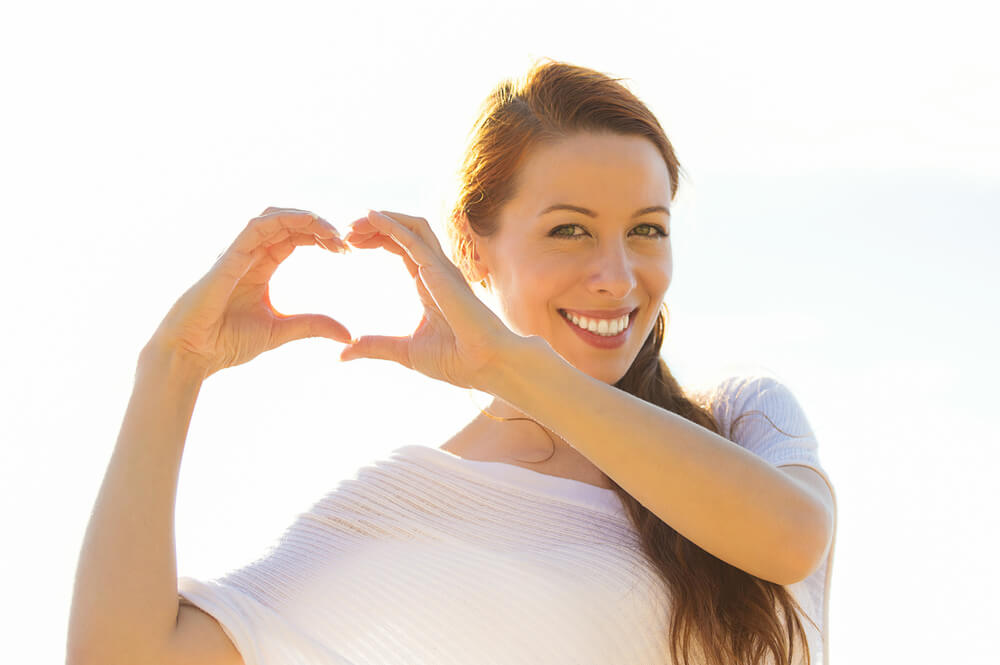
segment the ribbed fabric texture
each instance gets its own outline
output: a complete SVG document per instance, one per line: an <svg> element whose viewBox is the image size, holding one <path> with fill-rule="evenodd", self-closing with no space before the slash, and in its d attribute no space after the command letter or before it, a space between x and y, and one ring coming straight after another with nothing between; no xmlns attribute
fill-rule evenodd
<svg viewBox="0 0 1000 665"><path fill-rule="evenodd" d="M665 586L640 553L638 539L615 492L503 463L465 460L437 448L408 444L361 468L301 514L262 557L213 581L179 577L179 596L217 619L249 665L508 665L530 663L589 665L669 663L667 635L670 607ZM787 433L809 435L795 440L779 434L761 417L746 417L734 430L736 442L776 464L803 464L820 470L815 439L793 395L773 378L730 378L714 389L716 415L725 432L736 415L758 408ZM806 611L824 628L832 548L826 564L805 580L789 588ZM814 665L824 662L819 634L809 636Z"/></svg>

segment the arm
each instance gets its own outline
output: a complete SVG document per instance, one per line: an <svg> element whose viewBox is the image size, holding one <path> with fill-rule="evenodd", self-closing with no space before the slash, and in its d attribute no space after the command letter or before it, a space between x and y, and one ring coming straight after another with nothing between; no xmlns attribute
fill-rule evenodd
<svg viewBox="0 0 1000 665"><path fill-rule="evenodd" d="M67 661L73 664L161 663L178 621L177 575L174 536L174 508L181 457L194 405L203 380L203 373L172 354L148 345L139 357L134 387L119 435L84 538L76 575L68 630Z"/></svg>
<svg viewBox="0 0 1000 665"><path fill-rule="evenodd" d="M757 577L785 585L798 582L816 568L829 543L833 528L825 504L802 482L736 444L684 418L591 377L564 361L542 338L533 336L513 345L484 377L480 389L503 399L559 435L653 513L705 551Z"/></svg>
<svg viewBox="0 0 1000 665"><path fill-rule="evenodd" d="M343 325L327 316L308 314L286 316L275 311L268 298L268 282L276 269L298 246L315 243L335 253L345 249L336 228L315 214L304 210L270 207L249 222L209 271L175 302L140 355L134 388L117 442L86 531L77 570L69 624L67 659L71 665L94 665L235 662L240 658L219 625L198 610L178 612L174 513L179 467L193 408L204 379L216 371L247 362L262 353L294 340L322 335L345 343L351 336Z"/></svg>

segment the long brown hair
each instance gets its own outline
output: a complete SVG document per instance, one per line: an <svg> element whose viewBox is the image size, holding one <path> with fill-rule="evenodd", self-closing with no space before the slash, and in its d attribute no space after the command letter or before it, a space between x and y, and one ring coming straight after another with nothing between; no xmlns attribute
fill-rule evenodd
<svg viewBox="0 0 1000 665"><path fill-rule="evenodd" d="M454 261L472 282L470 229L482 237L497 232L500 209L516 195L516 176L529 151L537 146L589 131L641 136L651 140L663 155L670 176L671 200L676 193L680 167L671 145L657 119L643 103L616 78L585 68L547 59L538 60L522 78L501 80L481 106L460 168L458 194L446 226ZM671 599L670 656L673 662L715 665L791 665L795 651L793 635L797 635L808 665L810 661L804 627L796 614L802 609L784 586L758 578L711 555L678 533L609 478L639 536L643 554L664 580ZM674 378L660 354L665 331L664 304L651 331L627 372L614 386L722 435L710 405L687 395Z"/></svg>

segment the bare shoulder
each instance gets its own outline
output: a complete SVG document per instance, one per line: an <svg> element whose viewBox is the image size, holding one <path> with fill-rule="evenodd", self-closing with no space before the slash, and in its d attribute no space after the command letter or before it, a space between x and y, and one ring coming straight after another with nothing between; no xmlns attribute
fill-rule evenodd
<svg viewBox="0 0 1000 665"><path fill-rule="evenodd" d="M177 625L171 646L171 654L168 662L189 665L245 665L243 658L231 640L214 617L181 598L179 607Z"/></svg>

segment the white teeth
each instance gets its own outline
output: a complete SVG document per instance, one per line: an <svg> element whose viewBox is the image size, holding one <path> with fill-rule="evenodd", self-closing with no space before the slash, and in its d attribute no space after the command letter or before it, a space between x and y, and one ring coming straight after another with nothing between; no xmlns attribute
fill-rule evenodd
<svg viewBox="0 0 1000 665"><path fill-rule="evenodd" d="M585 317L580 317L572 313L565 312L564 316L573 323L579 327L599 335L606 336L613 336L619 334L628 324L629 315L626 314L617 319L593 319Z"/></svg>

